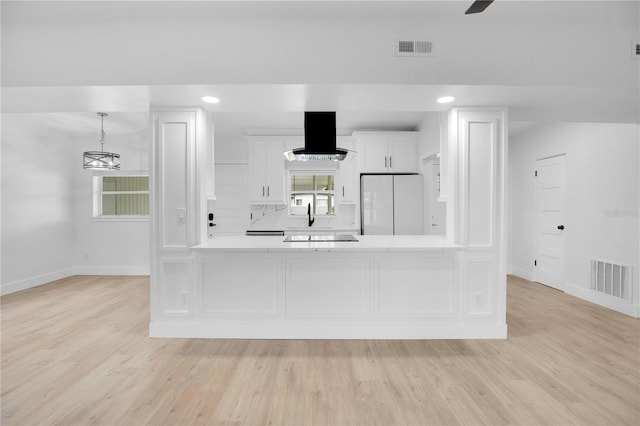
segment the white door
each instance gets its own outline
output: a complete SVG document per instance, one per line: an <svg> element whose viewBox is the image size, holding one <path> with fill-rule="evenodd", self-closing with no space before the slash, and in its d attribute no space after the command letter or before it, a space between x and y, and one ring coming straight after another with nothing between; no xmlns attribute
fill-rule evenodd
<svg viewBox="0 0 640 426"><path fill-rule="evenodd" d="M271 141L266 144L264 157L265 163L265 190L266 200L272 203L279 203L286 204L285 199L285 158L283 154L284 150L284 143Z"/></svg>
<svg viewBox="0 0 640 426"><path fill-rule="evenodd" d="M249 198L251 202L263 202L266 198L266 164L265 160L266 150L266 142L258 141L248 143L249 169Z"/></svg>
<svg viewBox="0 0 640 426"><path fill-rule="evenodd" d="M394 194L393 206L394 216L394 235L420 235L424 234L424 215L423 192L423 175L397 175L392 177L394 184L393 188Z"/></svg>
<svg viewBox="0 0 640 426"><path fill-rule="evenodd" d="M565 225L564 220L565 184L565 154L555 157L538 160L536 171L536 198L537 240L535 270L536 281L560 290L564 290L564 241Z"/></svg>
<svg viewBox="0 0 640 426"><path fill-rule="evenodd" d="M388 150L389 154L388 159L389 170L394 173L413 173L418 172L417 149L417 142L415 134L411 133L410 134L390 135L388 141Z"/></svg>
<svg viewBox="0 0 640 426"><path fill-rule="evenodd" d="M355 169L355 153L350 153L345 160L339 163L339 187L337 188L339 193L339 199L341 203L354 203L355 201L354 175ZM353 151L353 142L341 141L337 147Z"/></svg>
<svg viewBox="0 0 640 426"><path fill-rule="evenodd" d="M361 177L361 203L362 215L361 219L363 235L393 235L393 177L390 175L369 175Z"/></svg>
<svg viewBox="0 0 640 426"><path fill-rule="evenodd" d="M388 168L389 158L387 148L387 135L368 135L362 138L361 151L362 149L362 173L383 173L388 172Z"/></svg>

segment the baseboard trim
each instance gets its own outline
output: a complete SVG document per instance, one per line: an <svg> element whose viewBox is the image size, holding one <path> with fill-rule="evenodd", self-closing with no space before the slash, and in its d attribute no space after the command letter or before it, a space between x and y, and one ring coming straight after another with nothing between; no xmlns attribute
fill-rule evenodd
<svg viewBox="0 0 640 426"><path fill-rule="evenodd" d="M72 267L46 274L41 275L5 284L0 287L0 294L5 295L24 290L46 284L50 282L69 277L75 275Z"/></svg>
<svg viewBox="0 0 640 426"><path fill-rule="evenodd" d="M507 324L461 324L445 325L421 324L268 324L261 322L223 323L213 322L174 321L155 321L150 323L149 328L150 337L163 338L219 338L227 339L231 338L246 339L347 339L351 340L370 339L396 340L427 339L507 339Z"/></svg>
<svg viewBox="0 0 640 426"><path fill-rule="evenodd" d="M535 275L533 271L522 269L518 267L511 265L510 268L510 274L527 280L530 281L535 281Z"/></svg>
<svg viewBox="0 0 640 426"><path fill-rule="evenodd" d="M0 288L0 295L5 295L46 284L57 280L66 278L77 275L102 275L111 276L115 275L130 276L146 276L150 275L150 267L71 267L58 271L33 277L18 281L1 285Z"/></svg>
<svg viewBox="0 0 640 426"><path fill-rule="evenodd" d="M640 306L612 296L594 291L590 289L579 287L567 282L564 289L565 293L604 307L608 308L635 318L640 318Z"/></svg>
<svg viewBox="0 0 640 426"><path fill-rule="evenodd" d="M132 267L103 267L81 266L74 268L74 275L102 275L111 276L115 275L134 276L141 276L150 275L150 266Z"/></svg>

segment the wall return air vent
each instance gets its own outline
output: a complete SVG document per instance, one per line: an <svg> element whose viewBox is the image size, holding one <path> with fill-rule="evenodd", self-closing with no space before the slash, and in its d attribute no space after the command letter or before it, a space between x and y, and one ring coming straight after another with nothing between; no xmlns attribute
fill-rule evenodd
<svg viewBox="0 0 640 426"><path fill-rule="evenodd" d="M618 298L623 299L630 303L632 302L632 269L630 265L618 263L597 259L591 259L591 284L590 288L595 291L609 295Z"/></svg>
<svg viewBox="0 0 640 426"><path fill-rule="evenodd" d="M395 48L395 52L396 56L410 56L417 57L434 56L433 49L433 43L430 41L421 41L401 40L396 42Z"/></svg>

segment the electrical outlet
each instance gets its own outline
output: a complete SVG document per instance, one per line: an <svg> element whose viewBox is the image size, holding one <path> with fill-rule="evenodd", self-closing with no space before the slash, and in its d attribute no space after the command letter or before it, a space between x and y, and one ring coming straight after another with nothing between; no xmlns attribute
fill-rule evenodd
<svg viewBox="0 0 640 426"><path fill-rule="evenodd" d="M483 302L483 295L481 292L477 292L475 293L474 294L474 303L476 307L478 307L482 306Z"/></svg>

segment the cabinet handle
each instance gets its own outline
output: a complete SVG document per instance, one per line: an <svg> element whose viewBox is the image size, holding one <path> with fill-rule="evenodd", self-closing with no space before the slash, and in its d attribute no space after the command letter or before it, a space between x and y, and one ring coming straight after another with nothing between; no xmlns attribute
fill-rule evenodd
<svg viewBox="0 0 640 426"><path fill-rule="evenodd" d="M267 197L271 196L270 195L270 186L267 186Z"/></svg>
<svg viewBox="0 0 640 426"><path fill-rule="evenodd" d="M386 168L388 167L388 163L387 156L385 156L385 168Z"/></svg>
<svg viewBox="0 0 640 426"><path fill-rule="evenodd" d="M389 168L392 168L392 158L393 157L389 156Z"/></svg>
<svg viewBox="0 0 640 426"><path fill-rule="evenodd" d="M344 199L345 190L344 186L342 186L342 196Z"/></svg>
<svg viewBox="0 0 640 426"><path fill-rule="evenodd" d="M265 188L266 187L262 186L262 192L263 196L262 194L263 198L265 195Z"/></svg>

